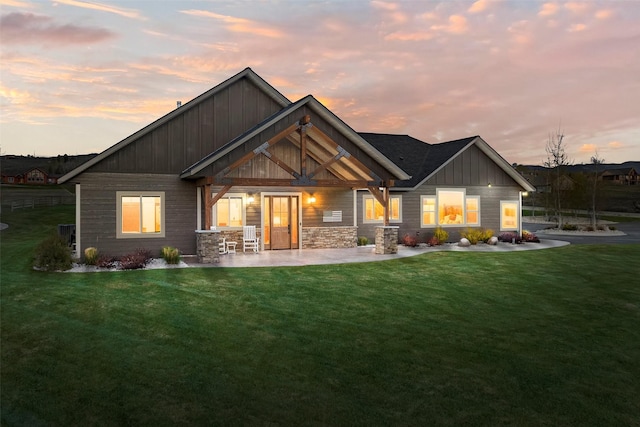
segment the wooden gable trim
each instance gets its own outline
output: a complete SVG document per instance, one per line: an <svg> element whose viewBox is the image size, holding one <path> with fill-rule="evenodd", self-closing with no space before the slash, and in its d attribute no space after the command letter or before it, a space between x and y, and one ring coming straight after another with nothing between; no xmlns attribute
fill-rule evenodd
<svg viewBox="0 0 640 427"><path fill-rule="evenodd" d="M383 226L388 226L390 223L389 201L390 197L389 188L387 187L382 187L382 191L379 187L370 186L366 188L373 196L383 207Z"/></svg>

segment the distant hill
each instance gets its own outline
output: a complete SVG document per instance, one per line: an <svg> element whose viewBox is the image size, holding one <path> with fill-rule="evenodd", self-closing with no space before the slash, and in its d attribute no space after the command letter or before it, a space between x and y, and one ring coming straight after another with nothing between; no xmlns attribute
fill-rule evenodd
<svg viewBox="0 0 640 427"><path fill-rule="evenodd" d="M620 164L606 163L598 165L598 171L601 172L611 169L618 169L633 168L640 173L640 161L628 161ZM570 173L584 173L593 172L595 167L593 164L574 164L572 165L564 166L565 170ZM530 170L544 170L548 168L538 165L519 165L516 167L520 170L522 168Z"/></svg>
<svg viewBox="0 0 640 427"><path fill-rule="evenodd" d="M63 175L85 162L96 156L98 154L72 155L65 155L67 154L53 157L44 157L5 155L0 156L0 172L4 175L15 175L22 174L31 169L36 168L40 169L49 175L58 177Z"/></svg>

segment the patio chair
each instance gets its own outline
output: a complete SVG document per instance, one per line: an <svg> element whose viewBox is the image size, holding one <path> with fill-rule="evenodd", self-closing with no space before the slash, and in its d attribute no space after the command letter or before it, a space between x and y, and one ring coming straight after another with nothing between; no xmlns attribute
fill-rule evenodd
<svg viewBox="0 0 640 427"><path fill-rule="evenodd" d="M259 237L256 236L256 226L243 226L243 252L245 252L249 249L257 253L259 249Z"/></svg>
<svg viewBox="0 0 640 427"><path fill-rule="evenodd" d="M219 254L222 255L227 253L228 251L226 244L226 239L227 238L223 237L218 241L219 243Z"/></svg>

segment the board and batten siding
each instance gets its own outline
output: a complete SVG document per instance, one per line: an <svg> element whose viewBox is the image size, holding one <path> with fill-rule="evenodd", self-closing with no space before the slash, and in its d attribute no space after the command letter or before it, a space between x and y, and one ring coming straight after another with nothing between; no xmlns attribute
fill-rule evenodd
<svg viewBox="0 0 640 427"><path fill-rule="evenodd" d="M246 78L241 80L192 106L181 106L184 112L157 127L90 168L90 172L111 172L165 174L169 173L178 174L253 126L283 108Z"/></svg>
<svg viewBox="0 0 640 427"><path fill-rule="evenodd" d="M137 248L150 250L153 256L158 256L163 245L177 247L183 254L191 255L196 253L196 241L195 234L197 219L196 188L194 183L182 180L176 175L108 173L83 173L75 180L81 184L82 198L80 212L82 224L80 240L83 249L94 246L103 254L118 256L130 253ZM116 195L118 191L162 191L165 195L165 237L117 239L116 219L117 202Z"/></svg>

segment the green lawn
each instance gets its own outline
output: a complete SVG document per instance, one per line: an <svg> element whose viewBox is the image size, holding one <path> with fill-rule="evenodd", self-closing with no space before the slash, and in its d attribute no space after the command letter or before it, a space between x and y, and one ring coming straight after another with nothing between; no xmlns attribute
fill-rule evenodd
<svg viewBox="0 0 640 427"><path fill-rule="evenodd" d="M28 266L33 247L58 223L73 222L73 207L54 207L2 214L10 228L1 232L1 421L3 426L44 425L453 425L637 425L640 418L640 266L640 245L587 245L507 254L442 252L385 262L324 266L243 269L206 268L78 274L33 272Z"/></svg>

